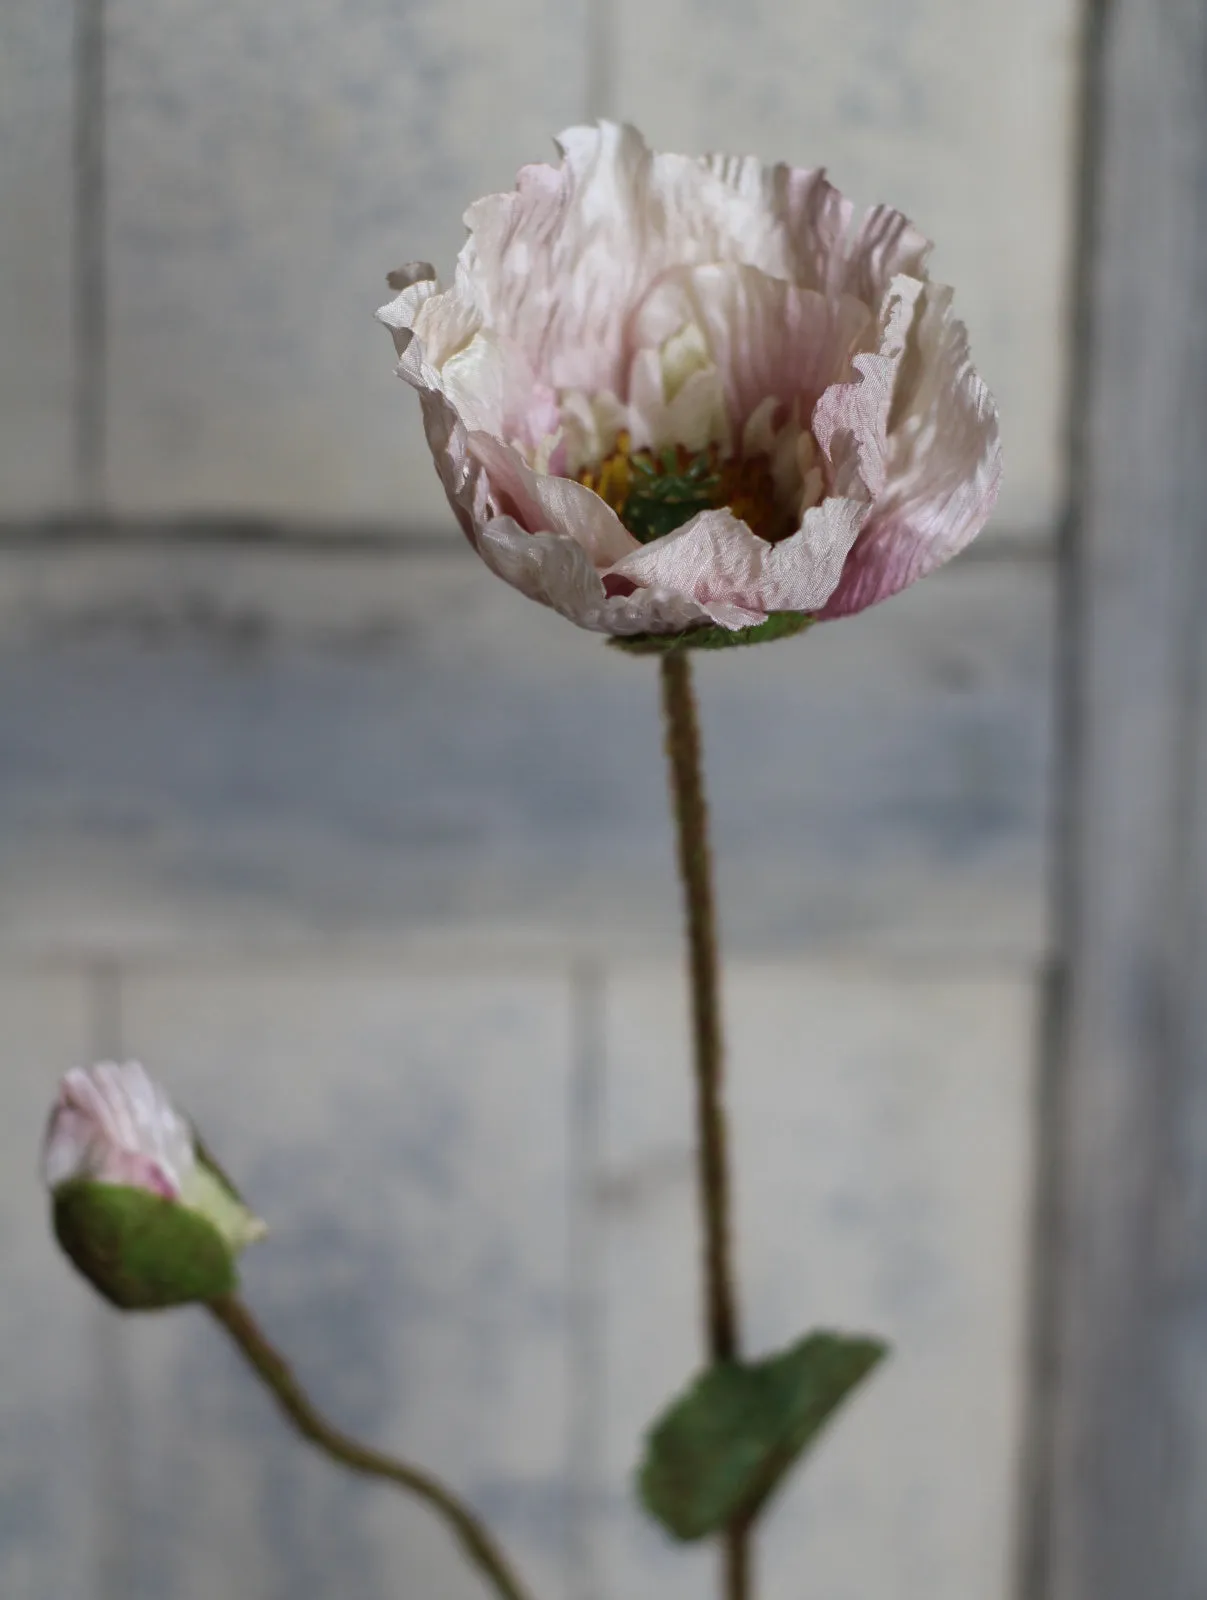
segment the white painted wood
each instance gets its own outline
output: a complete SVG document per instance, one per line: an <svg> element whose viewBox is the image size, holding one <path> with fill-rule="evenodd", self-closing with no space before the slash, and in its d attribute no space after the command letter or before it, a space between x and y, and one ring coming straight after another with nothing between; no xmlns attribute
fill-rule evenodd
<svg viewBox="0 0 1207 1600"><path fill-rule="evenodd" d="M452 526L422 438L417 401L393 376L393 346L371 315L385 297L384 274L416 256L449 268L462 237L461 213L480 193L511 186L518 165L551 155L551 134L582 115L586 81L584 4L531 0L495 10L474 0L400 7L388 0L304 0L278 9L247 0L218 7L196 0L110 0L109 13L110 493L118 511L247 511L300 518L368 519L395 527Z"/></svg>
<svg viewBox="0 0 1207 1600"><path fill-rule="evenodd" d="M246 1257L245 1296L332 1418L363 1437L421 1462L453 1483L490 1519L537 1593L553 1597L566 1591L568 1087L572 1060L569 983L560 971L499 974L399 967L381 956L375 961L294 961L134 974L124 991L125 1040L186 1105L273 1232ZM400 1594L479 1600L484 1591L431 1514L395 1492L351 1479L292 1438L202 1311L140 1320L124 1347L132 1409L134 1593L160 1600L205 1600L216 1595L305 1594L309 1600L392 1600Z"/></svg>
<svg viewBox="0 0 1207 1600"><path fill-rule="evenodd" d="M85 978L72 974L51 975L11 966L0 969L0 1015L3 1019L4 1053L0 1076L0 1434L0 1595L16 1600L108 1600L95 1583L108 1534L97 1516L105 1504L101 1432L92 1344L105 1313L57 1249L50 1229L48 1200L40 1184L38 1166L44 1128L59 1075L89 1055L89 997Z"/></svg>
<svg viewBox="0 0 1207 1600"><path fill-rule="evenodd" d="M73 428L72 179L73 11L71 0L6 0L0 11L0 353L0 518L63 508L73 500Z"/></svg>
<svg viewBox="0 0 1207 1600"><path fill-rule="evenodd" d="M957 286L957 304L970 329L975 357L1002 411L1006 474L997 520L1001 528L1048 528L1060 512L1063 489L1063 413L1069 320L1065 288L1072 219L1073 149L1079 8L1069 0L881 0L857 6L826 0L795 6L764 0L726 7L712 0L614 0L610 35L614 110L641 126L656 147L694 152L717 149L828 167L835 182L862 205L886 201L907 212L936 243L934 275Z"/></svg>
<svg viewBox="0 0 1207 1600"><path fill-rule="evenodd" d="M1203 307L1207 256L1207 12L1197 0L1124 0L1093 9L1083 363L1086 403L1079 411L1078 522L1070 550L1073 636L1070 723L1077 761L1065 843L1067 983L1061 1058L1053 1064L1047 1117L1051 1220L1045 1235L1043 1345L1034 1412L1039 1478L1030 1591L1049 1600L1193 1600L1207 1592L1207 1021L1203 967L1207 933L1207 559L1203 509L1207 499L1207 316Z"/></svg>
<svg viewBox="0 0 1207 1600"><path fill-rule="evenodd" d="M204 944L379 934L626 952L677 950L680 935L654 664L625 658L499 583L464 549L442 558L204 549L0 555L0 939L13 946ZM881 607L791 641L701 661L698 676L727 949L779 953L807 946L976 952L1029 962L1045 947L1044 871L1050 712L1050 574L1043 562L964 561Z"/></svg>
<svg viewBox="0 0 1207 1600"><path fill-rule="evenodd" d="M782 1347L813 1325L888 1334L895 1354L843 1413L775 1505L757 1543L762 1600L968 1600L1008 1600L1019 1434L1023 1398L1034 990L1030 983L995 976L954 978L942 969L815 963L732 967L724 991L732 1050L727 1096L732 1111L744 1349L754 1354ZM676 967L615 970L607 978L604 1158L597 1188L606 1261L605 1480L599 1534L610 1600L644 1594L694 1600L715 1588L715 1552L677 1547L634 1508L628 1483L642 1431L699 1366L700 1308L685 997Z"/></svg>

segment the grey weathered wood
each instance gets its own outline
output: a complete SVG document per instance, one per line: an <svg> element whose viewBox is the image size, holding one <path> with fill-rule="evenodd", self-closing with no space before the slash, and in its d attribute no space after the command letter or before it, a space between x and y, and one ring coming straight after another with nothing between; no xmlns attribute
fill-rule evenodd
<svg viewBox="0 0 1207 1600"><path fill-rule="evenodd" d="M677 949L680 933L653 664L624 657L502 585L455 542L447 559L202 549L4 553L0 563L0 938L11 947L203 942L382 932L487 937L608 952ZM699 680L727 948L777 953L810 944L1000 954L1029 961L1043 948L1050 675L1050 571L1041 560L963 562L884 606L792 641L700 662Z"/></svg>
<svg viewBox="0 0 1207 1600"><path fill-rule="evenodd" d="M372 519L395 527L452 526L422 438L417 401L393 375L393 347L373 318L389 270L418 256L448 269L463 236L461 213L478 194L511 186L519 164L550 157L552 133L583 115L587 67L583 1L526 0L496 9L474 0L400 7L391 0L303 0L280 9L248 0L216 7L201 0L108 0L110 310L109 489L119 511L232 510L303 518Z"/></svg>
<svg viewBox="0 0 1207 1600"><path fill-rule="evenodd" d="M537 1595L566 1593L568 1450L567 1235L571 1002L566 974L403 967L382 956L354 963L330 958L134 974L124 990L125 1046L143 1058L187 1107L273 1231L245 1260L244 1294L328 1413L354 1432L429 1466L474 1502L500 1534ZM187 1311L131 1324L124 1349L131 1409L133 1593L143 1600L195 1600L218 1595L304 1594L311 1600L393 1600L401 1594L480 1600L484 1589L429 1511L391 1489L363 1484L323 1461L285 1431L267 1399L202 1312Z"/></svg>
<svg viewBox="0 0 1207 1600"><path fill-rule="evenodd" d="M952 977L947 966L812 962L731 966L725 985L743 1347L754 1354L781 1348L813 1325L876 1331L893 1340L894 1356L850 1405L776 1502L757 1542L763 1600L1008 1600L1023 1397L1035 986L1024 978ZM604 1401L606 1474L599 1519L608 1595L690 1600L715 1591L716 1552L672 1545L633 1505L629 1480L643 1430L701 1362L699 1240L690 1145L692 1122L685 997L677 965L613 971L607 978L606 1135L598 1195L605 1245Z"/></svg>
<svg viewBox="0 0 1207 1600"><path fill-rule="evenodd" d="M1047 1388L1041 1392L1036 1426L1048 1479L1033 1546L1036 1592L1062 1600L1197 1600L1207 1589L1207 1133L1207 1012L1203 974L1207 904L1206 678L1203 650L1207 581L1207 460L1202 437L1207 408L1207 14L1197 0L1118 0L1095 9L1091 228L1083 245L1087 315L1079 488L1082 506L1070 580L1077 593L1074 688L1076 787L1069 831L1071 980L1066 1062L1054 1085L1056 1181L1048 1261Z"/></svg>
<svg viewBox="0 0 1207 1600"><path fill-rule="evenodd" d="M51 1235L47 1201L37 1174L43 1131L59 1075L88 1055L90 1008L88 982L77 974L49 974L10 965L0 969L0 1008L5 1036L0 1081L0 1450L0 1593L8 1600L109 1600L96 1581L106 1553L102 1404L94 1379L93 1343L104 1312L59 1253Z"/></svg>
<svg viewBox="0 0 1207 1600"><path fill-rule="evenodd" d="M827 165L835 182L862 205L885 200L908 212L937 244L932 266L938 277L957 286L957 304L971 331L974 356L1000 403L1007 466L1000 509L1002 527L1047 529L1060 512L1064 485L1063 416L1067 346L1066 266L1072 233L1073 141L1079 12L1076 0L868 0L855 7L838 0L811 0L806 6L759 0L729 7L712 0L615 0L612 40L615 109L638 124L659 148L751 152L808 166Z"/></svg>
<svg viewBox="0 0 1207 1600"><path fill-rule="evenodd" d="M7 0L0 13L0 352L0 517L62 509L74 501L73 360L73 8L70 0Z"/></svg>

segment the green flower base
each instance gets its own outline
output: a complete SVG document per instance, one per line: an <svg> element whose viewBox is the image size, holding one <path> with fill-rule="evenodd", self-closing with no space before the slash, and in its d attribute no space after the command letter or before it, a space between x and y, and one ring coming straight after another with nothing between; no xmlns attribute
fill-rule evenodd
<svg viewBox="0 0 1207 1600"><path fill-rule="evenodd" d="M812 613L778 612L772 614L762 623L733 631L716 625L705 625L674 634L641 634L629 636L613 636L607 641L610 647L633 655L664 655L687 649L719 650L768 642L796 635L806 630L816 619Z"/></svg>
<svg viewBox="0 0 1207 1600"><path fill-rule="evenodd" d="M121 1310L149 1310L212 1300L232 1293L236 1286L234 1256L216 1227L198 1212L137 1188L77 1180L61 1185L53 1198L53 1225L58 1242L77 1268L106 1299Z"/></svg>

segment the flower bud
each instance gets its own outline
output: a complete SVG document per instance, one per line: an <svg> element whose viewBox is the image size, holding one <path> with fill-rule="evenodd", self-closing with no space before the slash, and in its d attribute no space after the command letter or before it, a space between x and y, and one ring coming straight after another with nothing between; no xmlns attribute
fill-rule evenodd
<svg viewBox="0 0 1207 1600"><path fill-rule="evenodd" d="M219 1298L236 1287L235 1257L244 1246L263 1235L266 1226L250 1211L202 1147L194 1131L138 1062L106 1062L66 1073L49 1120L43 1154L43 1176L51 1192L53 1226L60 1245L81 1273L112 1303L122 1309L153 1309Z"/></svg>

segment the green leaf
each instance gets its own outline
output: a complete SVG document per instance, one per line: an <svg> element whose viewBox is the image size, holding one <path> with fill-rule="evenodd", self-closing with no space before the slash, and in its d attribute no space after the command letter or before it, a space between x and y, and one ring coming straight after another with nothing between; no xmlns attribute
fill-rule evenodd
<svg viewBox="0 0 1207 1600"><path fill-rule="evenodd" d="M815 1330L787 1351L752 1364L720 1363L703 1372L688 1392L672 1403L650 1430L637 1484L644 1507L670 1534L683 1541L699 1540L738 1520L752 1520L849 1393L873 1370L887 1352L887 1346L877 1339Z"/></svg>
<svg viewBox="0 0 1207 1600"><path fill-rule="evenodd" d="M816 619L811 613L785 611L772 613L762 623L733 631L716 625L705 625L674 634L642 634L626 636L613 636L607 641L610 647L634 655L660 655L684 649L724 649L772 641L802 633Z"/></svg>
<svg viewBox="0 0 1207 1600"><path fill-rule="evenodd" d="M179 1203L134 1187L75 1180L60 1186L53 1197L53 1225L58 1242L73 1263L105 1298L122 1310L144 1310L215 1299L232 1292L237 1284L233 1253L213 1223Z"/></svg>

